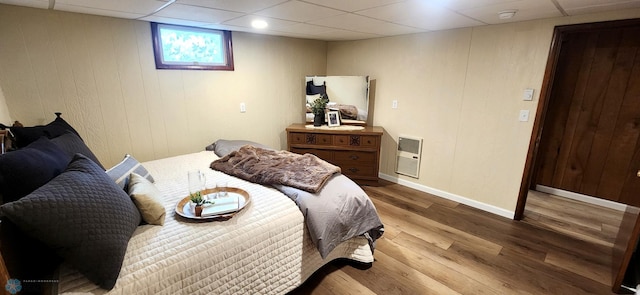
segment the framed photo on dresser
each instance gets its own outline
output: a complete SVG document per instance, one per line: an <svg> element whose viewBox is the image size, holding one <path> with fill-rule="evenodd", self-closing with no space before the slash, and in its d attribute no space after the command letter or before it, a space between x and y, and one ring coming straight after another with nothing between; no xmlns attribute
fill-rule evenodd
<svg viewBox="0 0 640 295"><path fill-rule="evenodd" d="M339 111L329 111L328 114L328 125L329 127L333 127L340 126L340 118Z"/></svg>

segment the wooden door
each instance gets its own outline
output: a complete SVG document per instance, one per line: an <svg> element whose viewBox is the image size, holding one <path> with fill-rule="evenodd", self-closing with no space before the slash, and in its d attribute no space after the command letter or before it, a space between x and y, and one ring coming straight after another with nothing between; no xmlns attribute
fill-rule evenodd
<svg viewBox="0 0 640 295"><path fill-rule="evenodd" d="M561 38L560 52L548 104L538 151L534 180L536 184L552 187L636 206L640 206L640 179L636 175L640 167L640 28L637 23L631 26L593 29L581 31L565 32Z"/></svg>

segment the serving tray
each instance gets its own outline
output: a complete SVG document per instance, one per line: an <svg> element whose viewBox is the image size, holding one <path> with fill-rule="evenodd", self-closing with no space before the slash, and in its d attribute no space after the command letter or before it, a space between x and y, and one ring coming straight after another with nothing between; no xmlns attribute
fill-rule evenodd
<svg viewBox="0 0 640 295"><path fill-rule="evenodd" d="M226 218L230 218L236 214L245 207L250 201L250 195L245 191L239 188L231 187L227 187L226 190L228 195L237 194L238 196L238 210L235 211L217 215L200 216L196 216L193 210L190 205L190 198L191 197L187 196L178 202L175 209L176 213L181 216L186 218L193 219L201 220L205 219ZM213 189L208 189L203 191L203 194L206 195L213 193L217 193L222 190L219 188L215 188Z"/></svg>

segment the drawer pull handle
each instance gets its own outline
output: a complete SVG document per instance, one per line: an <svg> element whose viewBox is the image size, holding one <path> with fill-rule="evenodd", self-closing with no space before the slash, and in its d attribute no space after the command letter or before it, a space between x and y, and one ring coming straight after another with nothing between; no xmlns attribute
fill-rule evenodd
<svg viewBox="0 0 640 295"><path fill-rule="evenodd" d="M350 171L354 173L358 172L360 170L354 167L351 168L349 168L349 172Z"/></svg>
<svg viewBox="0 0 640 295"><path fill-rule="evenodd" d="M352 155L351 154L350 159L355 160L356 160L360 158L356 155Z"/></svg>

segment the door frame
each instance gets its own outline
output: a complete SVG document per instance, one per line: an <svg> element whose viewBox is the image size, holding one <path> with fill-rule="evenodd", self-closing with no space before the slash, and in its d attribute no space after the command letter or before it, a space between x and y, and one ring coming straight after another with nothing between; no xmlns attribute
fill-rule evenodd
<svg viewBox="0 0 640 295"><path fill-rule="evenodd" d="M532 181L536 171L536 164L540 139L542 135L544 123L546 116L554 82L559 56L562 49L562 41L567 33L573 33L582 31L589 32L633 26L640 26L640 19L627 19L625 20L620 20L580 24L555 26L546 67L541 88L532 132L520 187L516 208L513 219L520 220L524 217L524 213L528 192L535 185Z"/></svg>

